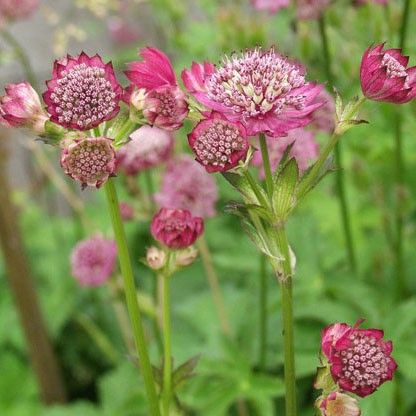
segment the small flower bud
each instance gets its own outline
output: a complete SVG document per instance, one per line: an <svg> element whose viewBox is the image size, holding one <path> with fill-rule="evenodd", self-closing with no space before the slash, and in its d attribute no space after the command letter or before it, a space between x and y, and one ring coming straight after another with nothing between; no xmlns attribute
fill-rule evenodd
<svg viewBox="0 0 416 416"><path fill-rule="evenodd" d="M166 256L165 252L161 250L154 246L151 246L151 247L147 249L146 258L147 263L150 268L154 270L158 270L165 266L166 260Z"/></svg>
<svg viewBox="0 0 416 416"><path fill-rule="evenodd" d="M191 246L183 250L178 252L176 258L176 264L183 267L191 264L194 262L198 255L198 251L195 247Z"/></svg>
<svg viewBox="0 0 416 416"><path fill-rule="evenodd" d="M328 396L319 398L317 401L317 406L320 411L322 416L360 416L361 412L356 399L347 395L343 393L337 392L331 392Z"/></svg>

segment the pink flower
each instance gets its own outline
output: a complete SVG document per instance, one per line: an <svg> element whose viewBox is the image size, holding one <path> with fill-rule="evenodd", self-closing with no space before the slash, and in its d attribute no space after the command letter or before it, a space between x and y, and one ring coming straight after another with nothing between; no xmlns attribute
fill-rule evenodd
<svg viewBox="0 0 416 416"><path fill-rule="evenodd" d="M55 62L51 81L47 81L48 90L42 94L52 121L66 128L81 130L88 130L98 126L102 123L115 117L119 111L119 102L124 92L117 80L111 63L104 64L99 55L90 57L83 52L77 57L68 56Z"/></svg>
<svg viewBox="0 0 416 416"><path fill-rule="evenodd" d="M337 323L330 326L325 329L322 334L322 351L329 361L332 377L342 390L350 392L362 397L369 395L375 391L378 387L386 381L391 380L397 367L395 360L391 357L392 347L392 342L382 340L384 334L382 330L374 329L359 329L358 327L363 320L359 320L353 328L346 324L341 324Z"/></svg>
<svg viewBox="0 0 416 416"><path fill-rule="evenodd" d="M362 91L367 98L377 101L391 102L398 104L407 103L416 97L416 66L407 68L409 58L401 54L401 49L391 49L383 50L385 44L380 44L371 47L366 50L362 58L360 74Z"/></svg>
<svg viewBox="0 0 416 416"><path fill-rule="evenodd" d="M289 130L310 124L312 112L324 104L314 101L323 86L306 82L304 70L300 64L294 63L273 50L263 51L259 48L231 58L225 58L221 67L216 68L210 63L199 64L193 63L191 69L182 71L182 79L187 89L194 95L196 99L208 108L221 113L230 121L243 123L249 136L253 136L263 132L273 137L285 136Z"/></svg>
<svg viewBox="0 0 416 416"><path fill-rule="evenodd" d="M38 8L39 4L39 0L0 0L0 21L3 17L4 19L12 21L27 18Z"/></svg>
<svg viewBox="0 0 416 416"><path fill-rule="evenodd" d="M285 8L289 6L289 0L252 0L252 6L258 10L262 10L269 11L273 13L274 13L278 12L281 8Z"/></svg>
<svg viewBox="0 0 416 416"><path fill-rule="evenodd" d="M142 171L156 166L166 161L171 157L173 149L174 141L172 134L156 127L143 126L131 134L131 141L126 144L117 151L117 162L118 168L128 175L135 175Z"/></svg>
<svg viewBox="0 0 416 416"><path fill-rule="evenodd" d="M72 142L63 149L61 155L61 165L67 175L81 183L83 188L87 186L94 186L99 189L107 180L110 176L114 176L115 168L115 151L112 145L112 140L104 137L96 138L83 138L77 139Z"/></svg>
<svg viewBox="0 0 416 416"><path fill-rule="evenodd" d="M119 205L119 207L121 215L123 221L131 221L133 218L134 220L134 209L129 203L125 202L120 202Z"/></svg>
<svg viewBox="0 0 416 416"><path fill-rule="evenodd" d="M273 138L267 137L267 141L271 166L273 172L277 168L287 148L290 144L293 144L289 156L295 158L301 173L307 170L311 161L317 158L319 151L319 145L313 132L302 129L295 129L290 131L287 137ZM263 163L261 154L258 150L253 156L252 163L255 166L261 167L260 176L264 179L264 174Z"/></svg>
<svg viewBox="0 0 416 416"><path fill-rule="evenodd" d="M325 11L325 9L329 7L331 0L298 0L297 5L297 18L300 20L314 20L319 19L320 15Z"/></svg>
<svg viewBox="0 0 416 416"><path fill-rule="evenodd" d="M189 145L196 156L196 160L202 164L209 173L216 172L224 172L237 166L238 162L246 157L249 147L246 131L241 123L228 121L221 113L212 112L209 117L199 122L188 136Z"/></svg>
<svg viewBox="0 0 416 416"><path fill-rule="evenodd" d="M127 77L133 85L140 89L144 89L146 93L144 100L143 113L149 123L167 130L176 130L180 128L189 111L185 95L178 86L175 74L171 63L168 57L162 52L155 48L144 48L139 52L144 61L136 61L129 64L128 69L125 73Z"/></svg>
<svg viewBox="0 0 416 416"><path fill-rule="evenodd" d="M322 416L361 416L361 411L358 405L358 401L354 398L347 395L343 393L337 392L332 392L320 401L319 407Z"/></svg>
<svg viewBox="0 0 416 416"><path fill-rule="evenodd" d="M113 272L115 267L117 249L114 241L99 236L95 236L78 243L74 248L71 255L71 264L72 274L82 286L97 286L106 282Z"/></svg>
<svg viewBox="0 0 416 416"><path fill-rule="evenodd" d="M166 172L163 175L159 192L155 196L155 201L160 207L171 208L177 208L190 211L192 215L204 218L215 216L215 204L218 198L218 193L216 184L213 176L209 175L202 166L187 155L183 155L169 162Z"/></svg>
<svg viewBox="0 0 416 416"><path fill-rule="evenodd" d="M43 109L38 94L28 82L24 82L17 84L8 84L5 88L6 94L0 97L0 124L4 125L7 127L27 127L32 129L39 134L44 131L44 123L48 120L48 116Z"/></svg>
<svg viewBox="0 0 416 416"><path fill-rule="evenodd" d="M114 43L121 45L128 45L138 41L140 34L136 27L126 20L121 17L117 16L112 16L107 23L110 36Z"/></svg>
<svg viewBox="0 0 416 416"><path fill-rule="evenodd" d="M154 217L151 224L151 232L153 237L157 240L170 248L177 249L185 248L191 246L202 233L204 228L203 219L199 217L193 217L189 211L185 210L162 208Z"/></svg>
<svg viewBox="0 0 416 416"><path fill-rule="evenodd" d="M335 102L333 96L323 89L317 98L321 102L326 103L312 114L312 121L311 125L314 129L326 132L332 134L335 127L335 119L336 115L335 108Z"/></svg>

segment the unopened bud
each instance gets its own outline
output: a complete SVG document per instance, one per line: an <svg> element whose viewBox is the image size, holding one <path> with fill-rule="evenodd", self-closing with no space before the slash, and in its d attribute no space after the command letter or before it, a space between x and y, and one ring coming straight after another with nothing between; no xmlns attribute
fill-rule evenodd
<svg viewBox="0 0 416 416"><path fill-rule="evenodd" d="M176 256L176 264L179 266L187 266L193 263L195 259L196 259L198 255L198 251L195 247L191 246L183 250L179 251Z"/></svg>
<svg viewBox="0 0 416 416"><path fill-rule="evenodd" d="M166 254L161 250L154 246L151 247L147 249L146 257L147 263L150 268L154 270L158 270L160 269L165 265L166 261Z"/></svg>

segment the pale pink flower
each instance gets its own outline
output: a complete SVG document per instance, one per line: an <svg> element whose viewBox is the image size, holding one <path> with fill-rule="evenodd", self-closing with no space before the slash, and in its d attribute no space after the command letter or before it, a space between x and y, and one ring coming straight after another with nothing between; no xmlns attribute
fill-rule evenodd
<svg viewBox="0 0 416 416"><path fill-rule="evenodd" d="M335 127L335 117L336 119L335 102L333 96L323 89L317 98L320 102L324 102L324 105L313 112L312 116L312 120L311 127L317 130L323 131L330 134L332 133Z"/></svg>
<svg viewBox="0 0 416 416"><path fill-rule="evenodd" d="M114 271L116 260L116 255L117 251L115 241L107 239L100 236L94 236L78 243L74 248L71 255L71 266L72 274L82 286L97 286L106 282Z"/></svg>
<svg viewBox="0 0 416 416"><path fill-rule="evenodd" d="M230 58L225 58L221 66L217 68L209 63L199 64L193 63L191 69L182 71L182 78L186 87L195 98L205 106L222 114L230 121L243 123L250 137L262 133L275 137L284 136L292 129L304 126L310 123L313 111L323 105L315 100L323 86L312 83L306 82L304 69L300 64L292 62L272 49L265 51L258 48L246 52L241 55L235 55Z"/></svg>
<svg viewBox="0 0 416 416"><path fill-rule="evenodd" d="M128 45L138 41L140 34L136 26L134 26L124 18L117 16L112 16L107 23L108 30L111 38L113 42L119 45Z"/></svg>
<svg viewBox="0 0 416 416"><path fill-rule="evenodd" d="M290 3L290 0L251 0L252 4L255 9L268 11L272 13L277 13L280 9L288 7Z"/></svg>
<svg viewBox="0 0 416 416"><path fill-rule="evenodd" d="M105 121L110 120L116 116L120 109L119 104L123 91L117 80L111 63L104 64L99 54L91 57L82 52L78 57L68 56L55 62L51 81L47 81L48 88L43 97L52 121L66 128L81 130L88 130L98 126Z"/></svg>
<svg viewBox="0 0 416 416"><path fill-rule="evenodd" d="M331 0L297 0L297 18L301 20L315 20L319 19L320 15L325 11L325 9L329 7Z"/></svg>
<svg viewBox="0 0 416 416"><path fill-rule="evenodd" d="M131 140L117 151L117 167L127 175L135 175L144 170L149 169L167 161L171 157L173 149L174 141L173 137L171 133L156 127L142 126L130 135Z"/></svg>
<svg viewBox="0 0 416 416"><path fill-rule="evenodd" d="M120 202L119 205L120 213L123 221L128 222L126 221L130 221L134 219L134 209L131 204L130 204L126 202Z"/></svg>
<svg viewBox="0 0 416 416"><path fill-rule="evenodd" d="M164 251L154 246L152 246L147 249L146 256L146 260L149 267L154 270L160 270L166 263L166 255Z"/></svg>
<svg viewBox="0 0 416 416"><path fill-rule="evenodd" d="M114 176L115 170L115 151L112 145L112 140L104 137L86 138L75 139L64 147L61 153L61 165L67 175L81 183L83 188L87 186L92 186L99 188L107 181L110 176Z"/></svg>
<svg viewBox="0 0 416 416"><path fill-rule="evenodd" d="M358 405L358 401L354 398L340 392L332 392L322 399L319 404L319 408L322 416L361 416L361 411Z"/></svg>
<svg viewBox="0 0 416 416"><path fill-rule="evenodd" d="M160 207L171 208L177 208L190 211L193 215L205 218L212 217L216 214L215 207L218 196L217 186L214 177L208 174L203 167L189 156L183 155L170 161L162 178L160 190L154 197L156 202Z"/></svg>
<svg viewBox="0 0 416 416"><path fill-rule="evenodd" d="M274 172L281 160L284 153L289 145L293 144L289 156L295 158L299 169L301 173L307 170L311 162L318 157L319 151L319 145L313 132L302 129L294 129L289 132L288 136L279 138L273 138L267 137L267 142L271 167ZM252 160L252 164L261 168L260 175L264 179L264 171L262 157L260 151L256 151Z"/></svg>
<svg viewBox="0 0 416 416"><path fill-rule="evenodd" d="M11 21L23 19L31 16L39 6L39 0L0 0L0 20L5 19Z"/></svg>

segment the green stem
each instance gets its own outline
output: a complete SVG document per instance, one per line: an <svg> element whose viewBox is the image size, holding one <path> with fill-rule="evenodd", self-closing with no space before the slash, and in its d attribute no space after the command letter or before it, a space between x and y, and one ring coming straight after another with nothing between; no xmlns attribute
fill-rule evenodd
<svg viewBox="0 0 416 416"><path fill-rule="evenodd" d="M267 294L268 288L266 258L264 254L260 252L260 279L259 302L259 311L260 315L259 330L259 338L260 342L259 349L259 365L261 370L264 371L266 370L267 360L267 343L268 337L267 331L268 315L267 313L268 309Z"/></svg>
<svg viewBox="0 0 416 416"><path fill-rule="evenodd" d="M154 186L152 173L149 169L145 169L143 173L146 185L149 204L152 215L156 208L155 200L154 199L155 188Z"/></svg>
<svg viewBox="0 0 416 416"><path fill-rule="evenodd" d="M122 126L115 136L114 139L114 143L116 143L116 144L123 138L129 135L133 129L136 125L136 123L135 123L129 119L122 125Z"/></svg>
<svg viewBox="0 0 416 416"><path fill-rule="evenodd" d="M163 314L163 327L164 349L163 381L163 392L162 396L163 412L164 416L169 416L169 412L172 393L172 369L171 346L171 338L170 315L170 298L169 283L170 277L167 273L162 276L163 281L162 296L163 300L162 304Z"/></svg>
<svg viewBox="0 0 416 416"><path fill-rule="evenodd" d="M109 211L117 244L120 267L124 282L124 288L128 310L132 326L135 343L139 358L140 365L149 402L150 412L151 416L160 416L159 406L152 369L148 353L137 295L131 262L124 229L121 217L116 189L111 178L106 183L105 188Z"/></svg>
<svg viewBox="0 0 416 416"><path fill-rule="evenodd" d="M273 179L271 169L269 156L267 144L265 136L262 132L259 136L259 139L262 157L264 170L265 174L266 187L269 198L272 198L273 192Z"/></svg>
<svg viewBox="0 0 416 416"><path fill-rule="evenodd" d="M409 22L410 14L410 8L411 0L404 0L402 15L402 19L400 28L399 39L399 46L401 49L405 49L406 45Z"/></svg>
<svg viewBox="0 0 416 416"><path fill-rule="evenodd" d="M262 193L262 189L255 180L251 174L248 168L243 170L243 174L245 178L249 184L254 193L257 198L260 205L265 207L269 206L269 205L265 197Z"/></svg>

